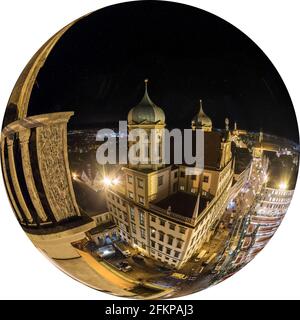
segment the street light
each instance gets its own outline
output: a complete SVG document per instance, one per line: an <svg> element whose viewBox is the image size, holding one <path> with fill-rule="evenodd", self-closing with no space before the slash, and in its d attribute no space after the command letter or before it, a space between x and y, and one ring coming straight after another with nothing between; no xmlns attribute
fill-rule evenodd
<svg viewBox="0 0 300 320"><path fill-rule="evenodd" d="M102 181L104 185L104 186L108 187L114 185L118 185L120 183L120 179L117 177L112 179L109 177L104 177L103 181Z"/></svg>
<svg viewBox="0 0 300 320"><path fill-rule="evenodd" d="M282 181L279 185L279 189L282 190L286 190L287 188L287 183L283 182Z"/></svg>
<svg viewBox="0 0 300 320"><path fill-rule="evenodd" d="M72 173L72 177L73 179L77 179L78 177L79 176L75 173Z"/></svg>
<svg viewBox="0 0 300 320"><path fill-rule="evenodd" d="M108 177L104 177L103 182L103 184L107 187L111 186L112 184L112 180Z"/></svg>

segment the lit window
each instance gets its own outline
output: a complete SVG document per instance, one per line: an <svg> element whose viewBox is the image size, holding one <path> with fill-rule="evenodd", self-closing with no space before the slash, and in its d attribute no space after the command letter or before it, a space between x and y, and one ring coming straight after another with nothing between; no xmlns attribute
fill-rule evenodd
<svg viewBox="0 0 300 320"><path fill-rule="evenodd" d="M144 226L145 224L145 216L144 218L145 215L143 211L141 210L139 210L139 221L140 225Z"/></svg>
<svg viewBox="0 0 300 320"><path fill-rule="evenodd" d="M195 188L191 188L191 193L196 193L196 189Z"/></svg>
<svg viewBox="0 0 300 320"><path fill-rule="evenodd" d="M180 186L180 190L183 191L185 190L184 186Z"/></svg>
<svg viewBox="0 0 300 320"><path fill-rule="evenodd" d="M131 223L131 228L133 233L136 233L136 225L133 223Z"/></svg>
<svg viewBox="0 0 300 320"><path fill-rule="evenodd" d="M130 216L131 220L135 220L135 218L134 207L129 206L131 207L129 207L130 212Z"/></svg>
<svg viewBox="0 0 300 320"><path fill-rule="evenodd" d="M146 229L140 228L140 232L141 238L146 239L145 230Z"/></svg>
<svg viewBox="0 0 300 320"><path fill-rule="evenodd" d="M127 178L128 183L131 184L132 184L133 178L131 175L128 175Z"/></svg>
<svg viewBox="0 0 300 320"><path fill-rule="evenodd" d="M153 228L151 228L151 237L155 238L156 232L157 231Z"/></svg>

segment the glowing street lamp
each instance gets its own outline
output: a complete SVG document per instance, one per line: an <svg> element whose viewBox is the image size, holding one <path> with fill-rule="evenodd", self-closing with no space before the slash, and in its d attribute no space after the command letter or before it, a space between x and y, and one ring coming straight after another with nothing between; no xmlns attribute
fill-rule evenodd
<svg viewBox="0 0 300 320"><path fill-rule="evenodd" d="M104 186L108 187L112 185L112 180L108 177L104 177L103 182Z"/></svg>
<svg viewBox="0 0 300 320"><path fill-rule="evenodd" d="M282 190L286 190L287 188L287 183L283 182L282 181L279 185L279 189Z"/></svg>
<svg viewBox="0 0 300 320"><path fill-rule="evenodd" d="M103 181L102 181L104 185L105 186L107 187L114 186L118 185L120 182L119 178L117 177L112 179L108 177L104 177Z"/></svg>
<svg viewBox="0 0 300 320"><path fill-rule="evenodd" d="M72 173L72 177L74 180L78 178L78 175L76 173Z"/></svg>
<svg viewBox="0 0 300 320"><path fill-rule="evenodd" d="M113 185L118 185L120 182L119 178L117 177L113 179L112 182Z"/></svg>

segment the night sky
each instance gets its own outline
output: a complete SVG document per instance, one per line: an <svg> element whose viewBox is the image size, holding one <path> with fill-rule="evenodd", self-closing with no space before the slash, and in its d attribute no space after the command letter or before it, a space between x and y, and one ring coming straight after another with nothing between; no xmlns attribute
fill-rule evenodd
<svg viewBox="0 0 300 320"><path fill-rule="evenodd" d="M126 120L128 111L139 102L143 95L145 78L149 78L149 94L152 100L165 111L168 127L190 127L191 119L199 109L199 98L203 100L204 111L210 116L215 128L224 128L224 118L229 117L232 126L235 120L240 128L257 131L261 128L265 131L298 141L299 134L296 119L291 100L283 82L273 65L259 48L246 36L230 24L215 16L195 8L174 3L150 1L141 1L111 6L97 11L82 19L66 32L54 48L40 72L33 90L29 106L29 115L62 111L76 111L70 123L71 128L94 126L100 129L107 125L117 126L117 120Z"/></svg>

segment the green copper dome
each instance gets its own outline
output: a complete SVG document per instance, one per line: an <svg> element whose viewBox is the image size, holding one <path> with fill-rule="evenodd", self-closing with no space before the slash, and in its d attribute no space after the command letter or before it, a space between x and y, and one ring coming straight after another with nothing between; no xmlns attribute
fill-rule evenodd
<svg viewBox="0 0 300 320"><path fill-rule="evenodd" d="M146 78L145 83L145 92L143 97L139 104L130 110L128 114L128 123L131 124L142 124L140 123L149 124L164 124L165 122L165 115L163 110L159 107L154 104L149 97L147 87L148 81Z"/></svg>

